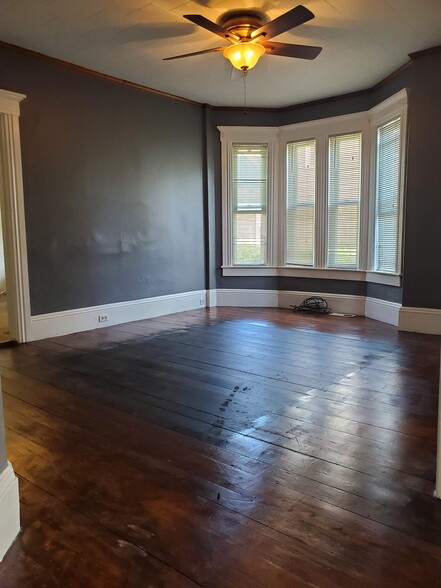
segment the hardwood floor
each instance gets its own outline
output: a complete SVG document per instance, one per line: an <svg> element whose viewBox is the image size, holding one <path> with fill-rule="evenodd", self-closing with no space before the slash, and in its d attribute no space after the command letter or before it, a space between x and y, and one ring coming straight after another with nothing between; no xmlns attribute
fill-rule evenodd
<svg viewBox="0 0 441 588"><path fill-rule="evenodd" d="M367 319L296 315L284 310L220 308L190 312L0 350L8 455L20 480L22 532L0 566L0 587L158 587L169 586L246 587L429 587L441 585L441 502L434 499L439 353L439 337L397 332L395 328Z"/></svg>

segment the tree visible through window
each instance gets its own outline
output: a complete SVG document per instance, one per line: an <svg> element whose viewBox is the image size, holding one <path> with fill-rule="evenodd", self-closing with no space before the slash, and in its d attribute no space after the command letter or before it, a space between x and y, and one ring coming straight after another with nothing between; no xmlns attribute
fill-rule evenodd
<svg viewBox="0 0 441 588"><path fill-rule="evenodd" d="M233 214L233 264L238 265L262 265L266 263L267 238L267 211L268 189L268 144L233 144L232 159Z"/></svg>

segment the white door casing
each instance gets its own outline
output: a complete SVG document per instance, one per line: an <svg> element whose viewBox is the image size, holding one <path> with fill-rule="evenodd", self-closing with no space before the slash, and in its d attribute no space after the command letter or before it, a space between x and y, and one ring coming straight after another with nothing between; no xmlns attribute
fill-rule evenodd
<svg viewBox="0 0 441 588"><path fill-rule="evenodd" d="M7 283L9 326L11 337L19 342L27 342L30 326L30 302L26 239L23 183L19 126L20 103L26 96L5 90L0 90L0 203L2 211L2 216L5 256L5 270Z"/></svg>

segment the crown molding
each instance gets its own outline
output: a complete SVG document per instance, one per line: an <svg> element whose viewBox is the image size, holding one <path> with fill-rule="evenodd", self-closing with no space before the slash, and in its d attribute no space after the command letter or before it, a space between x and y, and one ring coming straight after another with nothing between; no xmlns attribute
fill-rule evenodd
<svg viewBox="0 0 441 588"><path fill-rule="evenodd" d="M0 41L0 47L4 47L11 50L43 60L68 69L113 83L119 84L125 86L138 90L158 95L167 98L179 101L196 106L202 106L202 103L156 89L97 71L38 52L22 47L2 41Z"/></svg>
<svg viewBox="0 0 441 588"><path fill-rule="evenodd" d="M436 54L441 52L441 45L411 53L407 56L411 59L369 88L327 97L277 108L251 107L214 106L207 103L203 103L159 90L134 82L106 74L53 57L22 47L2 41L0 41L0 47L4 47L15 51L24 54L38 58L80 73L88 75L135 89L208 109L214 111L220 111L243 112L244 114L261 112L268 113L280 113L347 99L351 99L363 96L368 96L374 93L386 83L395 77L405 69L416 59L429 55Z"/></svg>
<svg viewBox="0 0 441 588"><path fill-rule="evenodd" d="M425 56L434 54L441 53L441 45L439 45L411 53L408 55L411 60L414 60Z"/></svg>

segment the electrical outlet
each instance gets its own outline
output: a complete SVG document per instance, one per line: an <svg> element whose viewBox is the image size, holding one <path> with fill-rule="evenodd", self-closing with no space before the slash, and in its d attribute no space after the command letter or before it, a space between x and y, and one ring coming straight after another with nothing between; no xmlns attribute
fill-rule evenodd
<svg viewBox="0 0 441 588"><path fill-rule="evenodd" d="M206 300L205 298L201 298L200 301L200 306L206 306Z"/></svg>
<svg viewBox="0 0 441 588"><path fill-rule="evenodd" d="M106 314L102 314L98 316L98 321L101 322L107 322L108 320L108 315Z"/></svg>

